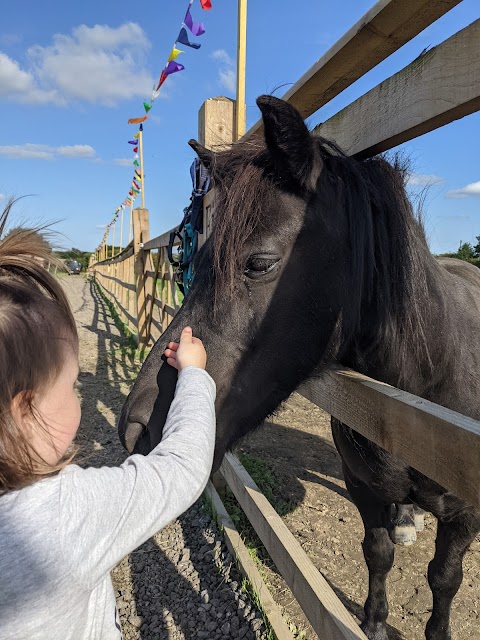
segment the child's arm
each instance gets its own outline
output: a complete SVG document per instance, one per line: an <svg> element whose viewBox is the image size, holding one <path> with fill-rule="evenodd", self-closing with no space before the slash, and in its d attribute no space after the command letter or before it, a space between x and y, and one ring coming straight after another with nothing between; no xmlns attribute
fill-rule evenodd
<svg viewBox="0 0 480 640"><path fill-rule="evenodd" d="M67 467L61 474L61 502L62 538L64 553L74 571L72 575L91 587L126 555L183 512L196 501L204 489L212 466L215 434L215 383L203 369L190 366L180 371L174 399L170 408L160 444L147 456L133 455L118 468L82 469L76 466Z"/></svg>

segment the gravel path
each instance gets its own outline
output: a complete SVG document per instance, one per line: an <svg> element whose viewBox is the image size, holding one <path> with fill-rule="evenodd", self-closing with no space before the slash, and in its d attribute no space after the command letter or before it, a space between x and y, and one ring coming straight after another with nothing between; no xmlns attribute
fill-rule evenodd
<svg viewBox="0 0 480 640"><path fill-rule="evenodd" d="M241 638L249 640L267 640L269 636L260 614L244 589L237 570L208 511L200 500L185 514L123 560L112 573L125 640L187 640L191 639L222 640ZM138 367L129 354L126 340L116 328L106 305L92 284L81 277L72 276L63 280L76 318L80 340L80 392L82 400L82 422L76 439L80 449L77 463L94 466L119 464L126 457L116 435L116 421Z"/></svg>

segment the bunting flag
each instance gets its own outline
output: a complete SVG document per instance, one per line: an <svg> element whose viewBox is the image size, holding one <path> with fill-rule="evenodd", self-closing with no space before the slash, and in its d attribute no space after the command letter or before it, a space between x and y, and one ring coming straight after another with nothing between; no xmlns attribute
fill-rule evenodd
<svg viewBox="0 0 480 640"><path fill-rule="evenodd" d="M170 75L177 72L184 70L185 67L181 64L174 61L170 61L163 72L167 75Z"/></svg>
<svg viewBox="0 0 480 640"><path fill-rule="evenodd" d="M143 105L146 113L148 113L152 107L150 104L145 101L144 101ZM135 134L137 135L133 137L138 137L138 134Z"/></svg>
<svg viewBox="0 0 480 640"><path fill-rule="evenodd" d="M133 152L136 153L138 152L138 147L134 147Z"/></svg>
<svg viewBox="0 0 480 640"><path fill-rule="evenodd" d="M192 17L190 13L190 6L189 6L186 13L184 21L185 26L190 30L193 35L199 36L205 33L204 23L198 22L194 22Z"/></svg>
<svg viewBox="0 0 480 640"><path fill-rule="evenodd" d="M135 159L133 163L133 166L134 164L137 168L139 165L139 164L137 160Z"/></svg>
<svg viewBox="0 0 480 640"><path fill-rule="evenodd" d="M134 139L138 139L140 134L140 132L137 132L133 137Z"/></svg>
<svg viewBox="0 0 480 640"><path fill-rule="evenodd" d="M192 48L197 49L201 48L201 44L199 43L190 42L188 38L188 35L186 30L185 27L182 27L179 34L176 42Z"/></svg>
<svg viewBox="0 0 480 640"><path fill-rule="evenodd" d="M128 143L133 145L137 145L138 143L139 142L135 139L136 140L129 140Z"/></svg>
<svg viewBox="0 0 480 640"><path fill-rule="evenodd" d="M210 10L212 7L211 0L200 0L202 8L202 9L206 10Z"/></svg>
<svg viewBox="0 0 480 640"><path fill-rule="evenodd" d="M141 188L141 186L136 183L134 179L133 181L133 184L137 190L140 190Z"/></svg>
<svg viewBox="0 0 480 640"><path fill-rule="evenodd" d="M159 82L156 88L156 92L158 91L167 78L168 77L164 70L162 70L160 77ZM157 97L158 95L158 93L157 93ZM152 99L153 101L153 96Z"/></svg>
<svg viewBox="0 0 480 640"><path fill-rule="evenodd" d="M131 118L128 120L128 124L139 124L143 122L148 119L149 116L148 115L144 115L146 116L135 118Z"/></svg>
<svg viewBox="0 0 480 640"><path fill-rule="evenodd" d="M183 51L174 47L173 48L168 58L168 62L170 62L174 60L182 53L184 53Z"/></svg>

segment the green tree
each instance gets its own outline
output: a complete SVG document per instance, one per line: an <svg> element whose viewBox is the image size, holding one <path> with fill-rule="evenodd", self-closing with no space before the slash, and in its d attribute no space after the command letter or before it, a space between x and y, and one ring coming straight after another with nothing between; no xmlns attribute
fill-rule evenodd
<svg viewBox="0 0 480 640"><path fill-rule="evenodd" d="M470 261L475 257L474 253L474 249L472 247L470 243L466 242L464 243L460 242L459 248L457 252L457 258L461 260Z"/></svg>
<svg viewBox="0 0 480 640"><path fill-rule="evenodd" d="M81 250L77 248L73 248L68 250L62 251L57 251L56 254L59 258L65 261L70 260L77 260L81 265L84 272L88 266L90 256L92 252L86 252Z"/></svg>
<svg viewBox="0 0 480 640"><path fill-rule="evenodd" d="M476 236L476 238L477 244L473 247L474 257L476 258L480 258L480 235L478 236Z"/></svg>

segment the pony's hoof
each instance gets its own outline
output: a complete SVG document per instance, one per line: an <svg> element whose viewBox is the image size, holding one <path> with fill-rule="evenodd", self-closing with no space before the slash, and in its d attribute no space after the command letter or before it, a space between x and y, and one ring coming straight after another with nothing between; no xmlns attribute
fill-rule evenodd
<svg viewBox="0 0 480 640"><path fill-rule="evenodd" d="M398 545L407 546L411 546L417 541L416 528L414 525L400 525L394 527L391 532L391 538L394 543Z"/></svg>
<svg viewBox="0 0 480 640"><path fill-rule="evenodd" d="M364 621L360 626L361 630L362 630L369 640L388 640L388 637L385 625L384 623L375 623Z"/></svg>
<svg viewBox="0 0 480 640"><path fill-rule="evenodd" d="M416 532L421 532L424 530L425 526L424 517L424 513L419 513L415 512L414 515L414 523Z"/></svg>

